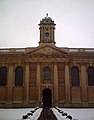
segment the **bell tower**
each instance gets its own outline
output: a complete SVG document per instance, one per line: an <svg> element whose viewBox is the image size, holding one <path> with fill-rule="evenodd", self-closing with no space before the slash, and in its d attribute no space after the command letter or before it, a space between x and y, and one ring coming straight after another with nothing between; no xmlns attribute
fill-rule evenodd
<svg viewBox="0 0 94 120"><path fill-rule="evenodd" d="M46 17L41 20L39 25L40 27L39 26L40 32L40 38L39 45L46 44L56 45L55 44L55 39L54 35L55 29L55 25L56 25L53 20L49 17L48 18L48 14L46 14Z"/></svg>

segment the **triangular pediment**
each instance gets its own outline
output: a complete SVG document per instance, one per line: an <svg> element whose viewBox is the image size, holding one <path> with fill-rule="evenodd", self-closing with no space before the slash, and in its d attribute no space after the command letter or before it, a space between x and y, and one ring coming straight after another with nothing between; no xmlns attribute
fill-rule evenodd
<svg viewBox="0 0 94 120"><path fill-rule="evenodd" d="M37 47L33 50L26 53L26 54L33 55L67 55L69 53L65 50L63 50L55 46L45 45L43 46L41 46Z"/></svg>

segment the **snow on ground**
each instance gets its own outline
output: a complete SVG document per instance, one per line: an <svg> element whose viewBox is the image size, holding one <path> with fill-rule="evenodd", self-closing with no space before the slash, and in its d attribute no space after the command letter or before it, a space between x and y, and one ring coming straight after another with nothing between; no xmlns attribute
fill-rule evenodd
<svg viewBox="0 0 94 120"><path fill-rule="evenodd" d="M0 109L0 120L21 120L22 116L27 114L28 113L32 110L34 110L34 108L30 108L26 109ZM72 116L74 118L80 120L94 120L94 109L72 109L58 108ZM54 108L51 109L53 110L55 114L58 119L59 120L69 120L64 117L65 116L60 115L62 114L60 113ZM31 118L31 120L37 120L37 119L39 116L42 110L42 108L41 108L37 110L36 111L34 114Z"/></svg>
<svg viewBox="0 0 94 120"><path fill-rule="evenodd" d="M30 113L31 110L34 110L34 108L29 108L27 109L0 109L0 120L22 120L22 116L28 114L26 113ZM31 115L31 120L37 120L40 115L40 114L42 110L42 108L41 108L37 110L36 111L32 117ZM30 120L30 119L29 118L29 120Z"/></svg>
<svg viewBox="0 0 94 120"><path fill-rule="evenodd" d="M67 113L67 114L72 116L74 118L72 119L83 120L94 120L94 109L64 109L66 108L62 109L64 108L58 108L63 111L65 112L63 113ZM65 118L67 117L62 116L62 114L58 112L57 111L54 107L53 109L52 109L54 113L58 119L59 120L69 120Z"/></svg>

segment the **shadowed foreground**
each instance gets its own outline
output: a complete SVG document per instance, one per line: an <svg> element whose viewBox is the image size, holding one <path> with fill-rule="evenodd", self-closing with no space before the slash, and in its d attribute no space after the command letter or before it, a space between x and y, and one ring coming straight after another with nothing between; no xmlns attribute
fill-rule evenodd
<svg viewBox="0 0 94 120"><path fill-rule="evenodd" d="M42 112L41 113L39 118L37 119L40 120L57 120L57 119L53 112L50 108L43 108Z"/></svg>

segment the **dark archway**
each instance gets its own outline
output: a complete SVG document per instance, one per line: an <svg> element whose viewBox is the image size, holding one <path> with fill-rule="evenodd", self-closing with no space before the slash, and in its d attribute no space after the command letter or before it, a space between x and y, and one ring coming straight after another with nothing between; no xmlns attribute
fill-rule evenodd
<svg viewBox="0 0 94 120"><path fill-rule="evenodd" d="M43 90L43 107L52 107L52 97L51 90L47 88Z"/></svg>

